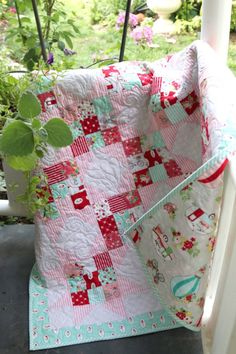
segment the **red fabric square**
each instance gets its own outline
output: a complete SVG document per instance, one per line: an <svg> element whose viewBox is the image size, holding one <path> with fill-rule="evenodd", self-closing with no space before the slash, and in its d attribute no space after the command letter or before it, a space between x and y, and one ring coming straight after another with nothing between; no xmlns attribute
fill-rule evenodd
<svg viewBox="0 0 236 354"><path fill-rule="evenodd" d="M192 93L182 100L180 101L182 105L185 110L189 115L193 113L199 105L198 98L195 92L193 91Z"/></svg>
<svg viewBox="0 0 236 354"><path fill-rule="evenodd" d="M63 181L68 178L69 175L77 174L78 173L78 169L76 165L73 162L69 161L65 161L46 168L44 168L44 173L46 174L48 182L49 185Z"/></svg>
<svg viewBox="0 0 236 354"><path fill-rule="evenodd" d="M136 188L143 187L149 185L153 183L148 169L143 169L145 170L138 171L134 173L133 173L135 185L136 185Z"/></svg>
<svg viewBox="0 0 236 354"><path fill-rule="evenodd" d="M37 96L40 101L43 113L49 110L54 107L57 107L57 103L56 98L53 92L51 91L49 92L47 92L40 94Z"/></svg>
<svg viewBox="0 0 236 354"><path fill-rule="evenodd" d="M94 271L93 273L92 271L92 276L90 276L87 274L83 275L83 277L86 283L86 289L88 290L92 289L93 286L97 287L101 286L101 283L98 277L99 275L98 271Z"/></svg>
<svg viewBox="0 0 236 354"><path fill-rule="evenodd" d="M116 224L115 219L113 215L111 215L107 217L100 220L98 220L98 222L101 232L103 235L104 236L110 234L112 232L118 232L118 229Z"/></svg>
<svg viewBox="0 0 236 354"><path fill-rule="evenodd" d="M121 138L120 133L118 127L114 127L112 128L107 129L103 131L102 130L102 135L106 146L107 145L108 145L116 143L121 141Z"/></svg>
<svg viewBox="0 0 236 354"><path fill-rule="evenodd" d="M85 137L77 137L79 138L75 139L71 146L70 146L74 157L81 155L85 153L89 152L89 148L86 140Z"/></svg>
<svg viewBox="0 0 236 354"><path fill-rule="evenodd" d="M160 99L161 106L162 108L166 108L170 106L175 104L177 101L176 92L172 91L171 91L167 93L165 92L161 92Z"/></svg>
<svg viewBox="0 0 236 354"><path fill-rule="evenodd" d="M123 141L123 146L125 153L126 156L135 155L141 153L142 153L140 138L138 137L134 138L133 138Z"/></svg>
<svg viewBox="0 0 236 354"><path fill-rule="evenodd" d="M79 189L80 191L77 193L73 195L71 195L71 198L75 209L79 209L81 210L85 208L86 206L90 205L90 203L88 199L86 189L85 191L84 186L80 186Z"/></svg>
<svg viewBox="0 0 236 354"><path fill-rule="evenodd" d="M99 122L97 116L92 116L91 118L87 118L83 120L80 121L81 124L85 135L87 135L93 133L94 133L100 130L100 127Z"/></svg>
<svg viewBox="0 0 236 354"><path fill-rule="evenodd" d="M177 161L172 160L168 160L170 161L164 163L164 166L169 177L173 177L180 176L183 174L181 170L181 169L176 162Z"/></svg>
<svg viewBox="0 0 236 354"><path fill-rule="evenodd" d="M162 158L159 154L157 149L153 149L155 150L150 150L145 152L144 155L144 156L148 161L149 164L148 167L152 167L156 165L157 164L161 164L162 162Z"/></svg>
<svg viewBox="0 0 236 354"><path fill-rule="evenodd" d="M119 72L115 67L114 65L110 65L110 66L103 68L102 71L105 77L106 78L112 76L112 74L119 74Z"/></svg>
<svg viewBox="0 0 236 354"><path fill-rule="evenodd" d="M139 194L137 190L133 190L135 191L128 192L121 195L112 197L113 198L108 199L109 206L112 213L120 212L121 211L135 207L141 204L141 199Z"/></svg>
<svg viewBox="0 0 236 354"><path fill-rule="evenodd" d="M71 293L71 295L73 306L89 305L87 304L89 304L88 291L86 290L82 290L84 291L80 291L76 293Z"/></svg>
<svg viewBox="0 0 236 354"><path fill-rule="evenodd" d="M139 73L137 74L142 84L142 86L144 86L152 83L153 73L151 72L147 74L139 74Z"/></svg>
<svg viewBox="0 0 236 354"><path fill-rule="evenodd" d="M123 246L123 244L120 235L118 231L114 231L109 234L104 235L104 239L108 250L110 250L118 248L122 246Z"/></svg>
<svg viewBox="0 0 236 354"><path fill-rule="evenodd" d="M102 252L104 253L97 254L97 255L93 257L95 262L96 267L98 270L103 269L107 267L111 267L113 266L111 258L108 252Z"/></svg>

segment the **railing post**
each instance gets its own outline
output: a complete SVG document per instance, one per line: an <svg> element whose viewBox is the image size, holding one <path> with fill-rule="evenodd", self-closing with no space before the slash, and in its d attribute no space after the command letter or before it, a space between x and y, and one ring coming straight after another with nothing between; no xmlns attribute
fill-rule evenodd
<svg viewBox="0 0 236 354"><path fill-rule="evenodd" d="M215 50L222 61L226 63L227 61L228 49L229 43L230 23L232 7L232 0L203 0L202 13L202 24L201 39L202 39L211 45L211 47Z"/></svg>

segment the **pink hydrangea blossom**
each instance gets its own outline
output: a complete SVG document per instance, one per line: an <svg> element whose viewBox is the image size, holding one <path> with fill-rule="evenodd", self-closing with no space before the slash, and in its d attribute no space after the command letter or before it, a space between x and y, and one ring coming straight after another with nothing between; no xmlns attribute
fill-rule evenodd
<svg viewBox="0 0 236 354"><path fill-rule="evenodd" d="M16 8L14 7L9 7L9 12L13 13L14 15L16 12Z"/></svg>
<svg viewBox="0 0 236 354"><path fill-rule="evenodd" d="M139 26L135 28L134 28L132 32L131 31L131 36L135 41L138 44L142 44L146 42L149 45L151 45L153 40L153 31L151 27L147 26Z"/></svg>
<svg viewBox="0 0 236 354"><path fill-rule="evenodd" d="M125 21L125 12L120 12L117 19L116 25L116 29L119 30L123 25ZM135 28L138 24L138 21L137 16L131 13L130 12L129 19L129 25L131 28Z"/></svg>

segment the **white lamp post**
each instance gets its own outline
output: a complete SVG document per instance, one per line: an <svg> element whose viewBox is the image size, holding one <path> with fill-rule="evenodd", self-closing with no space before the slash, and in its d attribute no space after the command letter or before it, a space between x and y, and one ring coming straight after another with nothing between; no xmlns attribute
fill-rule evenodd
<svg viewBox="0 0 236 354"><path fill-rule="evenodd" d="M176 11L180 8L182 3L181 0L148 0L147 5L153 12L158 14L158 18L155 22L153 26L153 32L156 33L172 33L175 29L173 21L169 20L170 15Z"/></svg>

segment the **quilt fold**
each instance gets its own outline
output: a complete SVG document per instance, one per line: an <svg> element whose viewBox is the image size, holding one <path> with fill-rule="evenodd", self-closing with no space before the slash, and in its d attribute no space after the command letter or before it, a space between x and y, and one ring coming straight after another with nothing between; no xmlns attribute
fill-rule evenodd
<svg viewBox="0 0 236 354"><path fill-rule="evenodd" d="M73 136L73 143L68 147L58 150L50 148L35 173L44 174L48 183L44 187L50 192L47 211L35 216L36 231L36 263L30 276L30 349L35 350L93 341L139 335L184 326L195 331L200 330L210 266L215 245L222 198L224 170L229 160L234 158L236 147L236 130L235 79L228 69L222 66L208 45L200 41L196 41L184 50L152 63L146 62L124 62L93 70L74 70L61 74L54 86L37 93L42 106L41 120L45 122L52 117L60 117L68 124Z"/></svg>

